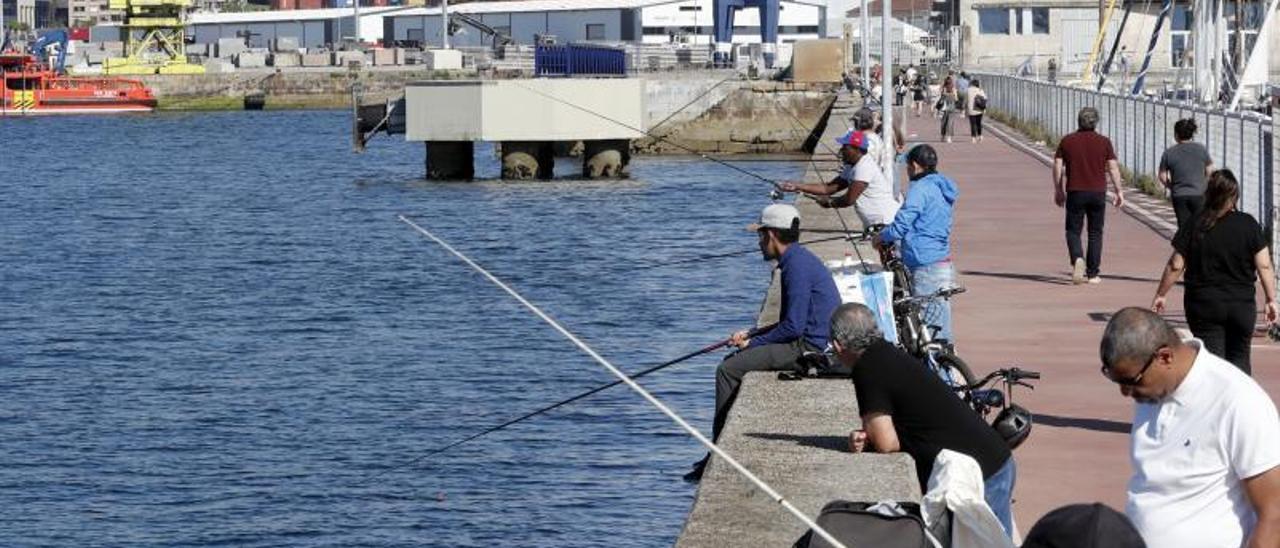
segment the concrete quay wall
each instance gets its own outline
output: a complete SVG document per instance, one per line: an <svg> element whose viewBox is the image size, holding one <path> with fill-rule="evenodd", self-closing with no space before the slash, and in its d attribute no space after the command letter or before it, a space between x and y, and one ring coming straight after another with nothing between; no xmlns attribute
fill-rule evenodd
<svg viewBox="0 0 1280 548"><path fill-rule="evenodd" d="M823 505L832 500L873 501L887 500L919 502L921 495L912 459L905 454L854 454L848 451L847 435L861 425L854 388L848 380L830 379L780 382L772 371L747 374L718 444L810 518L815 518ZM806 526L719 458L713 458L705 472L684 528L675 545L680 548L789 546L806 531ZM854 212L822 209L812 199L798 198L795 204L801 212L803 229L842 229L846 221L852 230L862 228ZM843 123L858 106L856 100L842 94L836 98L822 139L830 141L847 129ZM873 250L864 242L855 251L847 241L813 244L807 247L825 261L841 259L849 252L874 260ZM807 182L828 181L840 165L825 147L818 147L804 177ZM776 271L756 324L763 325L775 322L780 310L780 283Z"/></svg>

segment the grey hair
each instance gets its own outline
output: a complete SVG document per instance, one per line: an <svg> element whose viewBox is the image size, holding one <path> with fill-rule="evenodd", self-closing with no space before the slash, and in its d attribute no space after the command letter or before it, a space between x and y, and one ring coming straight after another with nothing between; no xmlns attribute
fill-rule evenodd
<svg viewBox="0 0 1280 548"><path fill-rule="evenodd" d="M874 128L875 124L875 113L868 108L862 108L854 113L852 120L854 121L856 129L863 130L869 130Z"/></svg>
<svg viewBox="0 0 1280 548"><path fill-rule="evenodd" d="M1100 118L1098 111L1093 107L1086 106L1081 109L1078 114L1078 128L1081 130L1095 130Z"/></svg>
<svg viewBox="0 0 1280 548"><path fill-rule="evenodd" d="M1119 360L1146 360L1163 346L1177 347L1181 345L1181 340L1174 329L1158 315L1148 309L1136 307L1128 307L1116 312L1106 326L1100 345L1100 360L1108 367L1113 367Z"/></svg>
<svg viewBox="0 0 1280 548"><path fill-rule="evenodd" d="M831 338L847 350L861 352L876 342L883 340L883 334L878 326L875 315L867 306L857 303L845 303L836 308L831 319Z"/></svg>

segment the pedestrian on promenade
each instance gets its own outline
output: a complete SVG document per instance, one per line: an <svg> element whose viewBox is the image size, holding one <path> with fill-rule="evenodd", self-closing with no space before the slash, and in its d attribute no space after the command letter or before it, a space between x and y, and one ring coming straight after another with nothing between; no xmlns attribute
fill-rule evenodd
<svg viewBox="0 0 1280 548"><path fill-rule="evenodd" d="M984 90L980 86L980 82L977 78L970 80L968 89L965 96L965 113L968 118L972 142L977 143L982 141L983 116L987 107L987 96Z"/></svg>
<svg viewBox="0 0 1280 548"><path fill-rule="evenodd" d="M1280 546L1280 422L1274 402L1252 378L1208 351L1198 339L1181 340L1172 327L1152 311L1130 306L1117 312L1107 325L1099 348L1103 375L1119 386L1120 393L1135 400L1130 446L1133 475L1128 483L1126 513L1149 546L1162 548L1239 547L1263 548Z"/></svg>
<svg viewBox="0 0 1280 548"><path fill-rule="evenodd" d="M1123 206L1122 178L1111 141L1095 131L1100 117L1094 107L1084 107L1078 113L1078 131L1064 137L1057 148L1053 169L1054 198L1055 204L1066 209L1065 230L1073 283L1101 283L1100 272L1106 202L1106 182L1109 175L1115 191L1114 205L1118 208ZM1088 224L1088 245L1087 258L1081 247L1081 233L1086 217Z"/></svg>
<svg viewBox="0 0 1280 548"><path fill-rule="evenodd" d="M963 403L940 378L921 366L917 360L884 339L873 312L860 303L846 303L837 308L831 320L831 339L839 360L851 371L863 428L850 433L850 449L854 452L872 451L881 453L904 452L912 456L921 488L926 488L938 453L945 449L966 455L977 461L984 479L984 498L1008 535L1013 530L1011 506L1013 490L1016 483L1016 464L1006 441L989 425Z"/></svg>
<svg viewBox="0 0 1280 548"><path fill-rule="evenodd" d="M911 182L904 201L891 223L875 236L873 243L878 249L901 241L901 258L911 274L913 295L926 296L954 286L954 269L951 256L950 238L953 218L953 208L959 193L954 182L937 172L938 161L936 151L926 143L913 147L907 155L907 173ZM955 343L948 299L932 299L925 309L925 318L928 325L938 328L938 338Z"/></svg>
<svg viewBox="0 0 1280 548"><path fill-rule="evenodd" d="M1202 144L1192 141L1197 129L1194 119L1188 118L1175 122L1174 129L1176 144L1169 148L1163 154L1159 165L1158 179L1171 193L1171 200L1176 216L1179 230L1190 220L1197 217L1203 205L1207 178L1213 171L1213 163L1208 151Z"/></svg>
<svg viewBox="0 0 1280 548"><path fill-rule="evenodd" d="M884 175L877 161L869 152L871 134L856 130L852 130L835 140L840 146L839 152L843 165L841 173L827 183L806 184L792 181L783 183L781 187L784 192L801 192L824 197L816 200L822 208L843 208L853 205L863 225L868 226L891 223L900 206L894 195L892 185ZM844 195L829 197L843 191Z"/></svg>
<svg viewBox="0 0 1280 548"><path fill-rule="evenodd" d="M1229 361L1247 374L1251 374L1251 345L1257 314L1255 283L1261 279L1265 301L1265 319L1269 324L1277 321L1277 310L1275 279L1266 239L1258 222L1251 215L1235 210L1239 187L1231 171L1224 169L1211 174L1205 196L1206 206L1199 217L1180 229L1172 241L1174 250L1168 260L1152 303L1152 309L1161 314L1165 310L1167 293L1185 272L1184 310L1192 334L1203 341L1206 350Z"/></svg>
<svg viewBox="0 0 1280 548"><path fill-rule="evenodd" d="M773 204L763 210L758 224L751 226L757 233L759 247L765 261L777 260L781 282L781 299L779 322L750 338L746 330L733 333L730 338L737 351L726 358L718 367L716 373L716 401L713 428L713 440L718 438L745 374L750 371L793 370L796 359L806 352L818 352L827 348L831 314L840 303L841 299L830 272L818 257L798 243L800 228L800 214L793 205ZM709 458L709 453L684 477L688 481L699 481Z"/></svg>
<svg viewBox="0 0 1280 548"><path fill-rule="evenodd" d="M950 143L954 134L951 122L952 114L956 108L959 98L956 84L953 76L948 76L944 81L941 88L938 104L942 115L940 134L945 142Z"/></svg>
<svg viewBox="0 0 1280 548"><path fill-rule="evenodd" d="M928 78L924 71L923 64L918 72L913 66L908 72L913 104L913 109L916 117L920 117L924 111L928 92Z"/></svg>

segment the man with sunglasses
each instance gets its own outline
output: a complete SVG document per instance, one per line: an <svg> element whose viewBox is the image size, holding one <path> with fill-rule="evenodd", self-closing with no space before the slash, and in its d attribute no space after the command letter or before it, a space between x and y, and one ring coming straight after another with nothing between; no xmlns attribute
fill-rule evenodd
<svg viewBox="0 0 1280 548"><path fill-rule="evenodd" d="M1280 547L1280 419L1273 401L1254 380L1224 360L1207 352L1198 339L1183 340L1161 317L1146 309L1131 307L1119 310L1107 325L1100 347L1103 376L1118 386L1121 394L1137 401L1131 436L1132 477L1129 482L1126 512L1150 547Z"/></svg>

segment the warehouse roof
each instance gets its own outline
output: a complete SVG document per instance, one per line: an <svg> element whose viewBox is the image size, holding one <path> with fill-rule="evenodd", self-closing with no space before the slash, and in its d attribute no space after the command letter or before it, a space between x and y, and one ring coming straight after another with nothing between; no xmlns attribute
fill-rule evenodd
<svg viewBox="0 0 1280 548"><path fill-rule="evenodd" d="M563 11L609 9L630 9L653 6L688 0L510 0L507 1L473 2L454 5L450 5L449 10L466 14ZM395 13L392 15L434 15L440 12L440 7L420 7L407 9ZM781 0L786 3L820 6L826 5L820 0Z"/></svg>
<svg viewBox="0 0 1280 548"><path fill-rule="evenodd" d="M250 12L218 13L192 13L188 19L188 24L246 23L326 20L352 16L353 8L329 8L327 9L276 10ZM387 12L402 9L397 7L361 7L361 19L370 16L384 16Z"/></svg>

